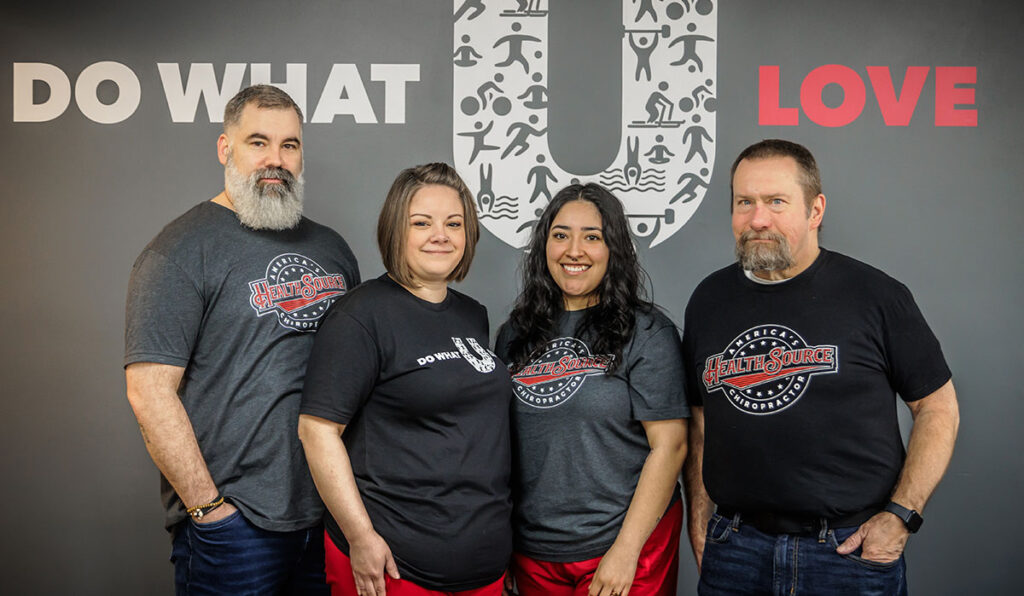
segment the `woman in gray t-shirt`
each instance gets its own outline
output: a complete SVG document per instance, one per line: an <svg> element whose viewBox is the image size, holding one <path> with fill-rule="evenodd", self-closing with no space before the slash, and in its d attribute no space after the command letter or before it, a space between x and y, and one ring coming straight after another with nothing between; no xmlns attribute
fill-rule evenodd
<svg viewBox="0 0 1024 596"><path fill-rule="evenodd" d="M686 404L678 333L672 322L644 297L642 281L645 274L639 266L622 206L612 194L596 184L567 186L552 199L536 224L523 265L523 289L508 320L499 331L496 352L511 368L516 399L513 409L514 574L521 596L567 596L582 588L601 595L675 594L682 509L677 481L686 450Z"/></svg>

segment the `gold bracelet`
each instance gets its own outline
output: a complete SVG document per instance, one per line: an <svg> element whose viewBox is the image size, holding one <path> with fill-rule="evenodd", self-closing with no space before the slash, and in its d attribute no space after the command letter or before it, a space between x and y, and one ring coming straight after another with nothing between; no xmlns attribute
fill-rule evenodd
<svg viewBox="0 0 1024 596"><path fill-rule="evenodd" d="M193 518L197 520L202 519L203 516L212 511L224 503L224 496L218 496L218 498L209 503L192 507L186 509L186 512Z"/></svg>

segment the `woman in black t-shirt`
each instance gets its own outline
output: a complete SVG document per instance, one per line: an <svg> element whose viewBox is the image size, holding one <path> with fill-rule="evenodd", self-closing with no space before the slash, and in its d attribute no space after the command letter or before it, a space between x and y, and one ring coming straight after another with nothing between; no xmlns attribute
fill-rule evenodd
<svg viewBox="0 0 1024 596"><path fill-rule="evenodd" d="M333 306L319 329L308 365L298 428L314 480L327 508L326 570L332 594L348 596L456 593L478 596L499 596L511 551L509 409L511 382L503 364L488 349L487 310L473 299L447 287L448 282L462 280L468 271L479 232L472 195L452 167L442 164L431 164L402 171L391 187L378 221L378 242L387 273L352 290Z"/></svg>
<svg viewBox="0 0 1024 596"><path fill-rule="evenodd" d="M499 332L497 354L512 365L514 387L513 442L515 453L514 573L520 596L569 596L583 592L603 596L675 595L682 507L677 481L686 450L686 406L678 332L670 320L643 297L642 276L622 206L612 194L596 184L570 186L557 193L539 218L523 263L523 288L509 319Z"/></svg>

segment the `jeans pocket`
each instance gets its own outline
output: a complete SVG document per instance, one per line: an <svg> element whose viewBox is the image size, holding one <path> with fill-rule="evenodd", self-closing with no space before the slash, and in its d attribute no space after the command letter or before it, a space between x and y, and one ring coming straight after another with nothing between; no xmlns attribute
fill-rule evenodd
<svg viewBox="0 0 1024 596"><path fill-rule="evenodd" d="M198 522L194 519L190 518L189 521L193 529L202 533L215 532L219 530L223 530L241 517L241 510L237 510L225 518L213 522L205 523Z"/></svg>
<svg viewBox="0 0 1024 596"><path fill-rule="evenodd" d="M883 562L870 560L856 554L838 555L850 561L856 563L865 568L881 571L889 570L897 566L902 558L899 557L891 562ZM853 528L848 531L840 530L843 534L837 535L836 530L829 530L828 535L828 542L833 548L837 548L840 543L853 534L856 528Z"/></svg>
<svg viewBox="0 0 1024 596"><path fill-rule="evenodd" d="M727 542L731 534L731 520L723 517L717 513L714 513L709 521L706 536L706 541L721 544Z"/></svg>
<svg viewBox="0 0 1024 596"><path fill-rule="evenodd" d="M857 563L864 567L881 571L885 571L896 567L901 560L898 558L890 562L882 562L869 560L857 555L851 554L841 555L846 559Z"/></svg>

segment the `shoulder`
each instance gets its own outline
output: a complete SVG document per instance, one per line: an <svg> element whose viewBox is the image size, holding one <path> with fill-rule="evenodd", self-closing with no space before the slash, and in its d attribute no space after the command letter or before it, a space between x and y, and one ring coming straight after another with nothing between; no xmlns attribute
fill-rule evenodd
<svg viewBox="0 0 1024 596"><path fill-rule="evenodd" d="M218 210L223 208L208 201L204 201L190 209L166 225L153 239L146 248L165 254L169 253L181 245L200 242L207 238L215 238L210 229L222 227L231 220L223 220ZM227 215L231 215L228 210Z"/></svg>
<svg viewBox="0 0 1024 596"><path fill-rule="evenodd" d="M666 338L677 343L679 335L677 326L659 306L653 304L648 308L640 308L636 310L636 320L632 342L633 346L643 349L653 338ZM661 343L663 339L658 339L656 343Z"/></svg>
<svg viewBox="0 0 1024 596"><path fill-rule="evenodd" d="M655 304L651 304L649 308L640 308L635 311L636 321L636 336L653 334L667 328L676 328L675 324L664 310L659 306Z"/></svg>
<svg viewBox="0 0 1024 596"><path fill-rule="evenodd" d="M906 286L885 272L869 264L835 251L827 251L827 260L824 264L823 271L825 278L836 283L840 283L852 290L862 292L868 291L874 294L901 293L910 293Z"/></svg>
<svg viewBox="0 0 1024 596"><path fill-rule="evenodd" d="M330 227L303 216L301 225L305 226L309 237L314 239L318 242L323 242L337 246L344 256L353 263L355 263L355 256L346 240L336 231Z"/></svg>
<svg viewBox="0 0 1024 596"><path fill-rule="evenodd" d="M452 304L460 309L464 309L473 313L487 317L487 312L486 307L473 298L463 293L449 287L448 291L451 295Z"/></svg>
<svg viewBox="0 0 1024 596"><path fill-rule="evenodd" d="M310 233L339 243L348 248L348 244L338 232L329 226L319 223L307 217L303 216L302 221L304 225L308 226Z"/></svg>
<svg viewBox="0 0 1024 596"><path fill-rule="evenodd" d="M713 290L724 285L730 284L734 282L739 274L739 265L736 263L733 263L713 272L704 278L697 286L694 292L695 296L699 292Z"/></svg>
<svg viewBox="0 0 1024 596"><path fill-rule="evenodd" d="M227 227L237 223L230 211L217 212L223 208L208 201L204 201L168 223L143 249L134 263L135 271L141 267L161 266L156 263L170 265L195 276L200 275L197 268L201 266L202 256L212 244L223 238Z"/></svg>
<svg viewBox="0 0 1024 596"><path fill-rule="evenodd" d="M688 302L687 311L707 300L719 300L724 293L732 292L741 274L738 264L733 263L706 276L694 289Z"/></svg>
<svg viewBox="0 0 1024 596"><path fill-rule="evenodd" d="M332 307L332 310L339 310L357 318L375 314L395 307L396 299L396 293L392 285L379 278L375 278L363 282L338 299Z"/></svg>

